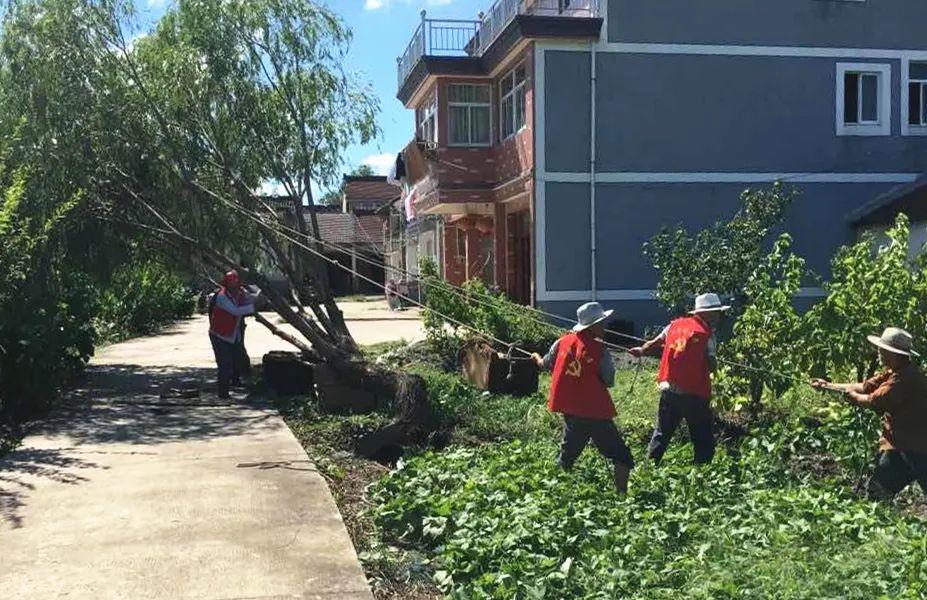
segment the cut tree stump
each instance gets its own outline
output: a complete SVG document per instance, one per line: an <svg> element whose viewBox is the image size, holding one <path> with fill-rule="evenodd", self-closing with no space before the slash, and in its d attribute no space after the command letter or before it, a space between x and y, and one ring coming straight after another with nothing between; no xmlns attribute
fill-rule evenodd
<svg viewBox="0 0 927 600"><path fill-rule="evenodd" d="M262 376L268 387L281 396L305 395L312 393L313 389L313 366L302 357L299 352L271 351L264 355L262 362Z"/></svg>
<svg viewBox="0 0 927 600"><path fill-rule="evenodd" d="M460 351L461 370L464 377L471 385L479 389L488 391L492 394L505 394L515 396L526 396L538 392L538 368L533 359L510 357L499 353L488 344L477 340L464 345Z"/></svg>
<svg viewBox="0 0 927 600"><path fill-rule="evenodd" d="M316 394L321 412L336 414L366 414L374 411L381 404L378 395L369 390L349 384L330 367L323 364L318 364L313 367Z"/></svg>

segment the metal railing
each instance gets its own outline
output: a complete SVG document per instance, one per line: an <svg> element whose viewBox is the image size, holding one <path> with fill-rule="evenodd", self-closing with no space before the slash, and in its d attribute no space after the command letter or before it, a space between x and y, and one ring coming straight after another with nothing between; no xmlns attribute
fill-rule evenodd
<svg viewBox="0 0 927 600"><path fill-rule="evenodd" d="M480 55L487 50L517 15L555 16L588 18L597 16L598 0L497 0L486 14L482 15L479 29Z"/></svg>
<svg viewBox="0 0 927 600"><path fill-rule="evenodd" d="M597 16L599 0L497 0L487 12L480 15L480 20L438 20L426 18L425 10L421 12L422 19L403 55L398 60L398 83L401 87L415 66L423 56L481 56L492 44L517 15L555 16L589 18Z"/></svg>
<svg viewBox="0 0 927 600"><path fill-rule="evenodd" d="M478 45L479 21L455 20L443 20L427 19L423 10L422 19L403 55L398 60L398 81L400 88L422 56L472 56L477 54L479 50Z"/></svg>

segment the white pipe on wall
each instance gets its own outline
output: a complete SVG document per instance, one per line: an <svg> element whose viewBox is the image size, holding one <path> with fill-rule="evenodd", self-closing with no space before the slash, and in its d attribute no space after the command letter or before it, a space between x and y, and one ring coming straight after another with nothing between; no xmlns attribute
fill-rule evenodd
<svg viewBox="0 0 927 600"><path fill-rule="evenodd" d="M590 124L590 229L591 251L591 289L593 302L597 299L597 271L596 266L597 260L596 227L596 44L593 40L590 44L591 73L590 90Z"/></svg>

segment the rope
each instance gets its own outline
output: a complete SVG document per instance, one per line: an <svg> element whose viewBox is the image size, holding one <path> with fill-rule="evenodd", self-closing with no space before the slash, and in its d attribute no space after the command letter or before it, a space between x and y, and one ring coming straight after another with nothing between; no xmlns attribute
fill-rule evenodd
<svg viewBox="0 0 927 600"><path fill-rule="evenodd" d="M380 283L342 264L336 260L327 256L268 224L245 209L227 201L222 201L258 224L274 231L297 246L330 263L368 282L377 287L386 291L385 284ZM480 331L452 317L430 308L415 300L398 292L393 292L399 297L421 308L429 310L449 322L473 331L481 337L505 346L509 346L529 357L533 356L533 353L485 332Z"/></svg>
<svg viewBox="0 0 927 600"><path fill-rule="evenodd" d="M469 302L473 302L489 308L496 308L496 305L488 301L479 300L480 297L496 300L491 294L475 291L466 290L445 280L436 279L432 280L427 280L407 270L378 262L359 255L357 257L361 262L403 274L410 279L426 285L432 285L443 289ZM279 233L281 228L299 236L341 252L349 252L350 248L340 244L320 239L308 233L301 232L280 222L279 227L267 225ZM553 319L572 324L573 320L529 306L520 306L526 312L539 314ZM606 329L606 332L637 341L647 341L621 332ZM529 319L538 324L560 330L547 321L528 315ZM615 344L610 344L611 347L628 352L629 348Z"/></svg>
<svg viewBox="0 0 927 600"><path fill-rule="evenodd" d="M307 233L300 232L282 223L275 226L255 216L248 210L224 199L219 200L243 214L260 225L273 231L303 249L386 292L385 284L380 283L348 267L301 242L284 231L289 230L295 234L325 246L332 247L343 252L344 248L335 243L319 239ZM390 292L398 297L418 307L428 310L449 322L474 332L480 337L514 349L526 356L533 356L532 352L480 330L427 306L420 302L398 292ZM376 266L383 266L411 276L419 282L440 287L470 302L474 302L495 309L495 304L479 300L477 295L496 299L490 295L477 292L467 291L444 280L426 281L400 268L383 265L362 257L363 261ZM764 369L726 359L718 358L719 363L760 374L772 376L795 384L811 386L809 381L768 369ZM532 312L562 321L573 323L570 319L532 307L521 306L527 312ZM605 332L638 342L646 342L646 339L621 332L606 329ZM606 347L630 354L630 347L598 339ZM534 322L548 327L555 328L553 324L531 316L527 317Z"/></svg>

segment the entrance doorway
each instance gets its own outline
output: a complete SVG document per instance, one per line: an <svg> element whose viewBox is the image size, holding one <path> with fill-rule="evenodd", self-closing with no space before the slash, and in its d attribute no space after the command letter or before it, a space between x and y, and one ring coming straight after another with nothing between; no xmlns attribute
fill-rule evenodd
<svg viewBox="0 0 927 600"><path fill-rule="evenodd" d="M526 305L530 303L531 283L531 227L529 211L525 210L509 214L506 218L507 243L506 247L507 259L506 278L507 292L512 300Z"/></svg>

